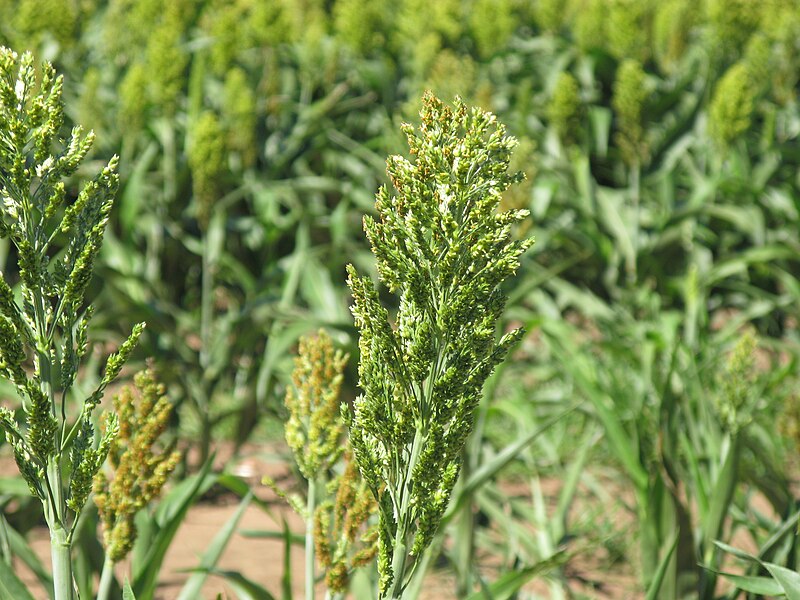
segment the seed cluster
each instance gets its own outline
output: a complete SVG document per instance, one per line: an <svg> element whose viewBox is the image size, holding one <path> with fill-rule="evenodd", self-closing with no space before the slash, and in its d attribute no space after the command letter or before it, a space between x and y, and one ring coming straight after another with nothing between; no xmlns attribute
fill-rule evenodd
<svg viewBox="0 0 800 600"><path fill-rule="evenodd" d="M108 556L115 563L123 559L131 549L136 538L136 527L134 521L136 513L158 495L182 456L170 447L159 450L160 439L167 427L172 407L165 394L164 386L158 383L152 370L148 369L137 374L134 379L134 387L126 386L113 400L115 410L118 417L118 431L109 448L109 462L114 474L110 475L102 471L95 476L94 483L95 495L94 500L100 514Z"/></svg>
<svg viewBox="0 0 800 600"><path fill-rule="evenodd" d="M355 457L366 482L378 502L380 518L380 566L382 591L405 573L394 573L398 552L418 556L429 545L447 505L459 471L461 450L473 424L473 413L479 401L483 383L523 332L515 329L496 341L494 329L507 301L499 285L519 268L519 257L532 243L532 239L514 240L510 229L529 214L524 210L497 211L503 192L522 175L508 173L509 158L516 143L490 113L468 108L459 98L452 109L429 93L424 96L420 131L403 125L414 161L398 156L390 157L387 170L396 194L383 187L376 196L377 218L365 217L364 227L376 259L380 280L399 297L399 309L393 324L373 282L348 267L355 322L360 334L360 385L364 392L345 413Z"/></svg>

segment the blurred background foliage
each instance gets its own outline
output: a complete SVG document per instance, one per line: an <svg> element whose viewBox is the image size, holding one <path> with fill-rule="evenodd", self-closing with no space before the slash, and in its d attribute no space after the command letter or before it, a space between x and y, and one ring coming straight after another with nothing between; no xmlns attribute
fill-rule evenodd
<svg viewBox="0 0 800 600"><path fill-rule="evenodd" d="M275 434L297 338L324 325L352 355L357 351L344 280L345 263L375 272L360 227L361 215L371 212L387 154L405 152L397 124L415 119L422 91L429 89L446 99L456 95L497 114L520 143L513 162L528 178L505 196L505 205L531 209L531 222L518 233L537 237L511 287L507 321L526 325L529 336L489 391L464 471L470 474L507 444L508 424L526 431L577 399L581 407L517 457L507 474L530 482L532 507L504 497L489 485L469 500L474 509L460 533L490 548L498 527L510 533L518 522L549 523L534 541L503 550L507 567L543 560L587 524L570 522L570 489L552 521L536 491L540 475L578 481L598 499L604 493L582 468L589 459L611 467L636 490L628 508L637 517L643 585L651 583L660 563L668 560L674 593L691 588L704 598L713 593L711 576L696 565L717 560L712 542L744 529L772 561L797 566L793 540L772 538L796 509L789 478L796 476L798 431L796 400L800 274L800 2L796 0L406 0L395 4L384 0L2 0L0 4L0 42L18 51L31 50L64 73L68 116L97 132L97 161L119 152L122 186L93 287L98 316L94 340L118 338L131 322L148 321L138 356L154 358L175 406L175 430L183 440L200 440L200 463L219 438L243 443ZM745 399L733 399L722 372L746 331L756 340ZM466 591L474 555L452 556ZM752 496L766 496L773 512L753 516ZM356 393L352 366L344 387ZM550 593L565 585L561 568ZM669 551L680 524L679 552Z"/></svg>

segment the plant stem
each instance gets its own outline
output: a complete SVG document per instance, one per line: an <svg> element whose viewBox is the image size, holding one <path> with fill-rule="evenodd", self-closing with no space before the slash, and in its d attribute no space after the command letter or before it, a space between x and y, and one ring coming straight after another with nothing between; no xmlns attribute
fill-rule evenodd
<svg viewBox="0 0 800 600"><path fill-rule="evenodd" d="M45 514L51 538L51 554L55 600L74 600L74 589L71 558L71 542L69 533L66 527L66 507L63 495L63 481L61 469L60 456L56 455L48 459L46 474L46 483L49 489L49 496L45 503ZM58 418L50 358L47 351L48 340L42 339L46 335L47 327L43 309L37 306L37 328L41 337L37 343L37 350L40 374L40 389L49 398L51 410L54 416ZM61 436L57 430L55 444L56 452L61 448ZM62 423L66 423L63 404L61 410Z"/></svg>
<svg viewBox="0 0 800 600"><path fill-rule="evenodd" d="M474 540L474 521L472 496L465 503L461 513L455 535L455 554L458 567L458 577L456 594L458 598L466 598L472 590L472 568ZM461 479L461 486L469 479L470 466L469 456L465 456L462 468Z"/></svg>
<svg viewBox="0 0 800 600"><path fill-rule="evenodd" d="M211 248L208 231L204 231L202 235L201 299L200 346L199 360L201 369L204 375L209 372L213 318L213 291L214 287L213 270L211 255ZM202 393L198 399L202 430L201 435L201 464L208 458L210 451L212 421L211 423L210 406L213 382L204 376L200 382Z"/></svg>
<svg viewBox="0 0 800 600"><path fill-rule="evenodd" d="M387 597L393 600L401 599L404 587L406 563L408 555L407 540L413 519L409 502L411 495L411 477L418 461L425 435L421 432L422 427L418 425L412 445L409 462L402 478L402 486L399 491L399 512L396 516L397 526L393 551L392 564L393 579Z"/></svg>
<svg viewBox="0 0 800 600"><path fill-rule="evenodd" d="M51 556L53 573L54 595L55 600L74 600L74 595L71 556L71 547L68 533L61 521L59 515L54 513L52 506L47 519L50 532L51 544ZM60 500L60 473L58 473L58 480L54 481L56 493ZM47 471L57 471L57 465L50 465Z"/></svg>
<svg viewBox="0 0 800 600"><path fill-rule="evenodd" d="M113 569L114 565L107 553L104 563L99 584L96 600L108 600L112 582L113 580Z"/></svg>
<svg viewBox="0 0 800 600"><path fill-rule="evenodd" d="M314 535L314 520L316 488L316 482L313 477L308 480L307 514L306 523L305 548L305 578L306 600L314 600L315 594L315 558Z"/></svg>

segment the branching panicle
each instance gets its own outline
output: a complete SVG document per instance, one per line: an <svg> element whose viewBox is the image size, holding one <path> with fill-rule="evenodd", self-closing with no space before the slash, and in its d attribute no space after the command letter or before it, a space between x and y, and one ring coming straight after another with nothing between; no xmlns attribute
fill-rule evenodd
<svg viewBox="0 0 800 600"><path fill-rule="evenodd" d="M382 596L398 597L413 566L406 563L406 555L419 556L430 543L446 508L459 471L460 453L469 431L484 382L521 334L520 330L495 341L496 324L505 306L505 297L497 288L519 267L519 257L533 240L513 241L510 228L529 214L522 209L497 214L502 193L522 177L507 170L515 142L490 113L468 108L458 99L452 109L428 93L424 98L420 130L403 125L414 161L396 155L387 161L387 170L396 194L383 187L376 196L377 218L365 217L364 228L375 256L380 280L401 298L394 329L371 281L348 268L355 321L360 333L360 385L363 391L347 417L355 458L380 507L381 527L379 561Z"/></svg>
<svg viewBox="0 0 800 600"><path fill-rule="evenodd" d="M287 388L285 403L289 413L289 419L285 427L286 440L304 477L309 480L318 478L338 460L342 451L340 440L343 430L340 415L339 391L342 381L342 372L349 356L334 348L331 338L323 329L315 337L301 337L292 377L293 387Z"/></svg>
<svg viewBox="0 0 800 600"><path fill-rule="evenodd" d="M105 444L113 474L108 474L100 470L94 478L95 498L103 525L105 542L110 560L115 563L123 559L131 549L136 537L135 514L158 495L180 459L180 454L168 445L161 450L161 437L167 428L172 406L166 397L163 385L158 383L152 370L148 369L135 375L135 387L127 386L114 399L115 413L106 422L104 439L101 450Z"/></svg>
<svg viewBox="0 0 800 600"><path fill-rule="evenodd" d="M78 415L68 414L68 395L77 376L80 360L86 353L89 317L93 314L85 298L118 185L116 156L92 181L86 183L76 200L67 199L65 179L74 175L94 143L94 134L76 125L67 139L61 139L64 116L62 97L63 80L48 63L36 70L31 53L17 54L3 47L0 51L0 236L8 237L17 250L19 279L18 297L4 277L0 276L0 375L14 383L26 414L24 430L9 411L2 412L0 423L14 450L16 462L33 495L42 500L52 543L55 600L71 600L74 596L70 550L76 522L91 490L92 479L104 463L116 432L115 420L109 418L105 434L98 441L91 415L105 388L118 374L141 332L141 325L110 360L100 386L83 404ZM66 247L55 247L66 236Z"/></svg>

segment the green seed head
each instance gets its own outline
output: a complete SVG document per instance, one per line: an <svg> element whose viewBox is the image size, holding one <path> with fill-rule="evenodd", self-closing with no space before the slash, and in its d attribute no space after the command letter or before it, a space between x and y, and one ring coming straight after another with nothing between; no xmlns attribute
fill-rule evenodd
<svg viewBox="0 0 800 600"><path fill-rule="evenodd" d="M469 108L458 98L451 108L429 93L424 96L420 128L404 125L412 159L393 155L386 164L393 191L381 187L376 197L376 217L364 217L364 228L376 259L379 278L389 291L399 296L399 309L394 320L380 302L375 283L348 267L349 283L354 302L352 309L360 336L359 383L363 392L346 415L354 454L364 479L378 501L380 520L378 564L384 591L403 573L393 573L391 559L398 527L406 537L407 549L416 557L427 547L438 526L458 473L461 449L470 430L483 383L521 334L518 330L495 341L495 327L506 300L498 286L518 269L520 256L533 240L514 240L512 226L527 217L527 210L497 211L504 191L522 177L507 170L515 142L491 113Z"/></svg>
<svg viewBox="0 0 800 600"><path fill-rule="evenodd" d="M629 164L641 163L647 156L648 150L644 135L644 108L648 95L645 72L640 62L632 59L627 59L619 67L614 85L612 103L617 121L618 131L616 138L624 159Z"/></svg>
<svg viewBox="0 0 800 600"><path fill-rule="evenodd" d="M750 129L753 112L755 108L756 90L747 64L743 62L738 62L731 67L718 82L714 90L709 109L709 132L716 143L723 148L727 148L732 144L742 135Z"/></svg>

